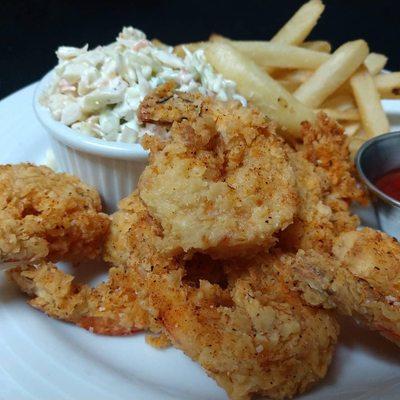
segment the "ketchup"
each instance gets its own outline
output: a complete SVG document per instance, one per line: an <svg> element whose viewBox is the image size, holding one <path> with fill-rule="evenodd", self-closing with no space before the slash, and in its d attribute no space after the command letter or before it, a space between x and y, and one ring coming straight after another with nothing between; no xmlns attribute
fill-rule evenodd
<svg viewBox="0 0 400 400"><path fill-rule="evenodd" d="M399 201L400 201L400 168L397 168L388 172L384 175L376 180L375 185L383 192L389 196Z"/></svg>

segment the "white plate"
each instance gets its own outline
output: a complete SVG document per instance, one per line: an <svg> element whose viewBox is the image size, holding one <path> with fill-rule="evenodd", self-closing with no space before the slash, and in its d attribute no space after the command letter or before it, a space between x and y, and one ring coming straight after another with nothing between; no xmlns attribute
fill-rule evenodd
<svg viewBox="0 0 400 400"><path fill-rule="evenodd" d="M71 325L51 319L26 305L24 297L1 276L0 281L0 399L24 400L33 399L47 400L64 399L84 400L173 399L213 400L226 399L225 393L198 366L176 349L156 350L145 344L143 333L128 337L111 337L97 336ZM322 399L326 400L341 399L398 399L400 391L400 349L376 335L365 331L348 321L344 321L340 344L327 378L309 393L301 398L309 400ZM31 85L0 102L0 163L14 163L24 161L43 163L49 143L46 135L36 120L31 105L35 85ZM385 107L390 114L393 126L400 127L400 102L385 102Z"/></svg>

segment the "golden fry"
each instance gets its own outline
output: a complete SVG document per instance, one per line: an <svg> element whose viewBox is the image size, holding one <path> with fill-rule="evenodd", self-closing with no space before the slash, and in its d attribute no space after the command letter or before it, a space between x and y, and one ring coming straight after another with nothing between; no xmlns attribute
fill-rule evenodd
<svg viewBox="0 0 400 400"><path fill-rule="evenodd" d="M310 78L295 91L294 96L303 103L310 107L316 108L321 105L324 100L338 89L356 70L363 62L368 54L368 46L366 42L362 40L356 40L345 44L338 48L326 62L320 66Z"/></svg>
<svg viewBox="0 0 400 400"><path fill-rule="evenodd" d="M332 47L330 43L327 41L317 40L315 41L308 41L301 44L300 46L305 48L308 49L325 53L331 53Z"/></svg>
<svg viewBox="0 0 400 400"><path fill-rule="evenodd" d="M328 109L336 109L342 111L343 111L356 108L356 104L353 96L351 92L347 93L345 93L335 94L329 97L321 106L321 108Z"/></svg>
<svg viewBox="0 0 400 400"><path fill-rule="evenodd" d="M341 122L344 129L345 135L349 137L354 137L359 131L361 127L361 126L360 122L348 121Z"/></svg>
<svg viewBox="0 0 400 400"><path fill-rule="evenodd" d="M185 48L191 52L193 52L202 48L208 43L206 42L195 42L191 43L181 44L174 47L174 53L180 57L184 57L185 55L185 53L184 48Z"/></svg>
<svg viewBox="0 0 400 400"><path fill-rule="evenodd" d="M299 8L299 9L291 18L274 36L270 41L281 43L297 45L303 42L315 26L325 7L323 3L319 0L311 0Z"/></svg>
<svg viewBox="0 0 400 400"><path fill-rule="evenodd" d="M211 43L205 48L206 57L213 67L226 78L234 81L237 85L238 91L269 117L277 122L289 135L300 136L302 122L307 121L314 122L316 117L313 111L298 101L276 81L272 78L255 63L244 55L226 43Z"/></svg>
<svg viewBox="0 0 400 400"><path fill-rule="evenodd" d="M342 120L351 121L359 121L360 119L360 115L357 109L353 108L352 109L342 110L331 108L322 108L321 111L325 112L329 117L338 121L344 121Z"/></svg>
<svg viewBox="0 0 400 400"><path fill-rule="evenodd" d="M376 87L379 93L381 98L390 99L400 99L400 72L394 72L390 73L379 75L374 78Z"/></svg>
<svg viewBox="0 0 400 400"><path fill-rule="evenodd" d="M377 53L370 53L366 58L364 62L364 64L367 68L371 75L376 75L380 73L381 71L385 66L387 62L387 58L385 55Z"/></svg>
<svg viewBox="0 0 400 400"><path fill-rule="evenodd" d="M226 42L250 58L260 66L266 68L271 67L297 69L315 69L325 62L329 59L329 54L296 46L278 43L263 41L232 41L218 36L214 36L210 39L215 42Z"/></svg>
<svg viewBox="0 0 400 400"><path fill-rule="evenodd" d="M366 68L367 67L361 67L359 71L351 78L350 82L357 105L359 109L362 123L365 130L370 137L376 136L383 133L388 132L390 128L388 119L382 107L380 97L374 82L373 78Z"/></svg>

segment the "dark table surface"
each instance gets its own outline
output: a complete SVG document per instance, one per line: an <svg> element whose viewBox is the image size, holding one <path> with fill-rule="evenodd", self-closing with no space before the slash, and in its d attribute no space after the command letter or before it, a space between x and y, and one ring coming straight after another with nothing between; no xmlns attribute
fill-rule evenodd
<svg viewBox="0 0 400 400"><path fill-rule="evenodd" d="M84 1L2 0L0 16L0 99L30 83L37 80L56 64L55 49L61 44L66 45L81 46L88 42L90 46L112 42L123 26L131 25L145 31L150 38L156 37L167 43L174 44L205 39L212 32L217 32L236 39L269 39L303 2L291 0L196 1L157 1L153 0L129 1ZM335 46L352 39L363 38L368 41L372 51L385 53L389 58L387 68L394 70L400 69L399 51L400 47L400 0L325 0L326 10L319 23L311 35L310 39L327 39Z"/></svg>

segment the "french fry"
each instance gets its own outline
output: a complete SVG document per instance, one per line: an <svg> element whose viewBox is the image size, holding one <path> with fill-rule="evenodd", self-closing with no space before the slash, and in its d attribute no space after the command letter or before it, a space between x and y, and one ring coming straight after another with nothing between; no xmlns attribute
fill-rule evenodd
<svg viewBox="0 0 400 400"><path fill-rule="evenodd" d="M325 6L320 0L311 0L304 4L274 36L271 41L279 43L298 45L303 42L313 29L324 10Z"/></svg>
<svg viewBox="0 0 400 400"><path fill-rule="evenodd" d="M222 76L236 82L239 93L256 105L292 135L299 136L301 120L315 121L315 112L321 110L343 125L348 136L353 136L353 150L369 136L375 135L389 130L389 124L380 104L380 98L400 99L400 73L380 74L387 62L387 57L380 53L369 53L367 42L360 40L345 43L331 55L331 43L322 40L304 41L316 24L325 7L321 0L310 0L300 8L270 41L235 41L217 34L211 35L209 41L184 44L175 47L174 52L185 57L184 46L190 51L204 49L208 60ZM365 133L360 134L360 127L364 127Z"/></svg>
<svg viewBox="0 0 400 400"><path fill-rule="evenodd" d="M296 82L296 83L301 84L305 82L313 73L313 71L301 69L294 70L288 69L276 69L273 74L273 78L279 80L284 80Z"/></svg>
<svg viewBox="0 0 400 400"><path fill-rule="evenodd" d="M210 38L215 42L227 42L241 52L258 64L261 67L265 68L272 67L296 69L315 69L328 60L330 56L328 54L296 46L289 45L264 41L231 41L215 35Z"/></svg>
<svg viewBox="0 0 400 400"><path fill-rule="evenodd" d="M365 132L361 132L359 131L354 134L354 135L349 137L348 143L348 147L350 152L350 157L354 160L355 157L357 152L362 145L368 140L368 137ZM345 127L345 131L346 133L346 129Z"/></svg>
<svg viewBox="0 0 400 400"><path fill-rule="evenodd" d="M293 80L289 80L281 79L283 80L278 80L279 84L285 88L285 89L291 93L293 93L300 85L300 83Z"/></svg>
<svg viewBox="0 0 400 400"><path fill-rule="evenodd" d="M301 44L300 46L305 48L308 49L325 53L331 53L332 47L331 49L331 44L327 41L318 40L316 41L308 41Z"/></svg>
<svg viewBox="0 0 400 400"><path fill-rule="evenodd" d="M295 91L300 84L303 83L304 79L301 80L301 78L297 76L298 72L303 70L276 69L270 72L270 76L274 79L278 81L281 86L282 86L291 93ZM268 68L267 71L268 73Z"/></svg>
<svg viewBox="0 0 400 400"><path fill-rule="evenodd" d="M300 101L306 105L313 108L319 107L326 98L337 90L357 69L363 62L368 54L368 46L366 42L362 40L358 40L346 43L337 49L326 62L319 67L309 79L305 82L294 92L294 96Z"/></svg>
<svg viewBox="0 0 400 400"><path fill-rule="evenodd" d="M361 126L360 122L348 121L346 121L341 123L344 129L345 133L345 135L352 138L356 136L360 130Z"/></svg>
<svg viewBox="0 0 400 400"><path fill-rule="evenodd" d="M326 42L308 42L309 46L301 47L267 41L242 41L232 40L217 34L212 34L209 40L212 42L225 42L231 45L252 59L259 65L263 67L267 67L271 66L281 68L293 70L294 69L314 69L320 66L321 64L329 59L329 54L316 50L311 49L313 43L318 49L318 43L330 43Z"/></svg>
<svg viewBox="0 0 400 400"><path fill-rule="evenodd" d="M367 68L371 75L376 75L380 73L381 71L385 66L388 60L386 56L382 54L371 52L366 58L364 62L364 64Z"/></svg>
<svg viewBox="0 0 400 400"><path fill-rule="evenodd" d="M359 121L360 119L360 115L357 109L356 108L346 109L348 110L343 110L332 108L322 108L321 111L325 112L329 117L338 121Z"/></svg>
<svg viewBox="0 0 400 400"><path fill-rule="evenodd" d="M271 40L271 42L295 45L301 44L310 33L316 24L319 18L324 11L325 7L321 0L310 0L298 9L297 11L287 22L274 36ZM275 70L273 67L266 68L266 72L271 73Z"/></svg>
<svg viewBox="0 0 400 400"><path fill-rule="evenodd" d="M357 105L360 113L362 124L368 136L373 137L389 131L389 121L382 107L379 94L378 92L373 78L365 66L362 66L351 78L350 82Z"/></svg>
<svg viewBox="0 0 400 400"><path fill-rule="evenodd" d="M387 73L374 76L375 84L381 99L400 99L400 72L394 72L392 73ZM282 70L276 70L273 77L279 81L282 86L292 93L310 76L312 72L304 70L286 71L282 74ZM352 98L352 91L349 80L334 92L334 94L327 99L322 106L322 108L326 107L325 103L332 98L342 99L343 97L348 98Z"/></svg>
<svg viewBox="0 0 400 400"><path fill-rule="evenodd" d="M201 42L197 42L182 44L178 45L174 47L174 52L177 56L182 57L186 56L185 55L185 53L184 48L185 48L191 52L193 52L199 49L204 48L207 44L208 43L203 41Z"/></svg>
<svg viewBox="0 0 400 400"><path fill-rule="evenodd" d="M276 81L272 78L253 61L227 43L210 43L205 49L207 61L220 73L226 78L234 81L237 85L238 92L250 101L255 105L270 118L278 123L283 130L283 134L293 135L300 138L301 132L301 124L305 121L315 122L315 113L309 108L303 105L297 100Z"/></svg>
<svg viewBox="0 0 400 400"><path fill-rule="evenodd" d="M299 69L297 70L288 70L278 69L273 72L273 78L279 81L280 84L284 87L291 93L292 93L314 73L310 70Z"/></svg>
<svg viewBox="0 0 400 400"><path fill-rule="evenodd" d="M331 109L335 109L343 111L357 107L356 106L356 104L350 88L350 92L338 94L336 93L331 96L323 103L321 107L324 108Z"/></svg>
<svg viewBox="0 0 400 400"><path fill-rule="evenodd" d="M219 34L214 33L209 36L209 41L212 42L227 42L229 43L233 41L233 40L220 34Z"/></svg>
<svg viewBox="0 0 400 400"><path fill-rule="evenodd" d="M381 98L388 99L400 99L400 72L394 72L392 73L382 74L377 76L374 78L376 86Z"/></svg>
<svg viewBox="0 0 400 400"><path fill-rule="evenodd" d="M158 39L152 39L151 41L153 45L154 45L159 48L167 48L168 46L164 43L162 42Z"/></svg>
<svg viewBox="0 0 400 400"><path fill-rule="evenodd" d="M365 58L364 64L372 75L376 75L376 78L378 78L378 75L385 65L387 61L387 57L381 54L377 53L371 53ZM352 89L351 89L349 81L346 81L335 93L339 95L344 94L352 93ZM381 93L381 98L399 98L397 97L387 97L385 96L392 96L386 92L384 86L382 94L379 86L377 90Z"/></svg>

